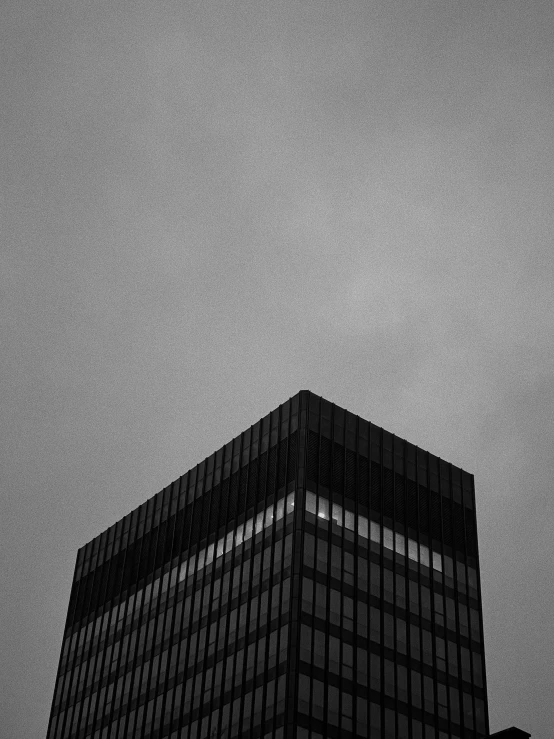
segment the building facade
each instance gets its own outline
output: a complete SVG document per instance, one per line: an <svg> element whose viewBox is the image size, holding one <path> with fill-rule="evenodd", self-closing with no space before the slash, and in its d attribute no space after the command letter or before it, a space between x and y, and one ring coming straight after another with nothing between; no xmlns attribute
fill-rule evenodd
<svg viewBox="0 0 554 739"><path fill-rule="evenodd" d="M47 739L233 739L304 739L376 737L419 739L486 736L488 723L473 476L309 392L303 390L78 551Z"/></svg>

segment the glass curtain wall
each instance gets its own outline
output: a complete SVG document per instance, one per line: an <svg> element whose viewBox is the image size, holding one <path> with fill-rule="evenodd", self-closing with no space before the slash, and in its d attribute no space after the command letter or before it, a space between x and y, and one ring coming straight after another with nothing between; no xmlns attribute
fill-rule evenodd
<svg viewBox="0 0 554 739"><path fill-rule="evenodd" d="M278 739L284 735L284 723L289 635L293 521L295 506L298 409L298 396L290 400L79 551L48 732L49 739L169 737L183 739L250 736Z"/></svg>
<svg viewBox="0 0 554 739"><path fill-rule="evenodd" d="M301 739L328 737L394 737L426 739L485 736L488 728L482 624L473 481L470 475L317 397L311 395L307 440L307 483L302 507L302 560L296 734Z"/></svg>

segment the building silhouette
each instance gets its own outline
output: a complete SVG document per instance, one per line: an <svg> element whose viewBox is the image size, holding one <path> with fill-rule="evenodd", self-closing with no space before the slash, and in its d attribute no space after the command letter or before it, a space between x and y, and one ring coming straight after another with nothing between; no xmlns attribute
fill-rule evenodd
<svg viewBox="0 0 554 739"><path fill-rule="evenodd" d="M141 739L165 737L172 739L306 739L370 737L436 739L479 737L489 734L473 476L309 392L303 390L78 551L47 739Z"/></svg>

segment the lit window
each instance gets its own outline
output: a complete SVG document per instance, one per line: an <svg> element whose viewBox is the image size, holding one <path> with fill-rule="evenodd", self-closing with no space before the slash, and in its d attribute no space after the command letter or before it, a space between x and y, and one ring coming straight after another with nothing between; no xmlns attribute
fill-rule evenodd
<svg viewBox="0 0 554 739"><path fill-rule="evenodd" d="M317 497L314 492L306 491L305 505L306 511L315 515L317 512Z"/></svg>
<svg viewBox="0 0 554 739"><path fill-rule="evenodd" d="M369 538L368 527L368 523L369 523L367 518L363 516L358 516L358 532L359 536L365 538Z"/></svg>
<svg viewBox="0 0 554 739"><path fill-rule="evenodd" d="M233 545L234 537L234 532L229 532L226 537L225 544L225 551L228 552L232 549Z"/></svg>
<svg viewBox="0 0 554 739"><path fill-rule="evenodd" d="M253 532L253 519L249 519L245 522L244 527L244 541L245 541L249 540L252 536Z"/></svg>
<svg viewBox="0 0 554 739"><path fill-rule="evenodd" d="M395 533L395 551L405 557L405 537L399 533Z"/></svg>
<svg viewBox="0 0 554 739"><path fill-rule="evenodd" d="M270 526L272 526L271 525L273 521L273 515L274 511L273 506L270 506L267 510L266 508L264 524L266 528Z"/></svg>
<svg viewBox="0 0 554 739"><path fill-rule="evenodd" d="M381 539L381 535L380 528L378 523L374 521L370 521L370 539L372 542L379 543Z"/></svg>
<svg viewBox="0 0 554 739"><path fill-rule="evenodd" d="M355 530L355 517L353 512L346 510L345 513L345 520L344 525L346 529L353 531Z"/></svg>
<svg viewBox="0 0 554 739"><path fill-rule="evenodd" d="M418 553L418 546L417 542L411 539L408 539L408 555L409 559L417 562L419 560Z"/></svg>
<svg viewBox="0 0 554 739"><path fill-rule="evenodd" d="M393 531L387 527L383 527L383 543L384 547L390 550L394 550L394 544Z"/></svg>
<svg viewBox="0 0 554 739"><path fill-rule="evenodd" d="M428 547L424 545L420 545L420 563L425 566L429 568L429 549Z"/></svg>
<svg viewBox="0 0 554 739"><path fill-rule="evenodd" d="M343 511L342 507L336 504L332 504L332 518L333 522L342 527L343 523Z"/></svg>
<svg viewBox="0 0 554 739"><path fill-rule="evenodd" d="M211 563L213 561L215 545L213 544L212 544L207 547L206 551L206 555L205 564L207 565Z"/></svg>
<svg viewBox="0 0 554 739"><path fill-rule="evenodd" d="M284 499L282 499L277 502L275 509L275 517L276 521L278 521L282 519L284 515L284 509L285 503Z"/></svg>
<svg viewBox="0 0 554 739"><path fill-rule="evenodd" d="M318 517L328 520L329 518L329 501L324 498L319 497L318 504Z"/></svg>
<svg viewBox="0 0 554 739"><path fill-rule="evenodd" d="M295 495L294 492L287 494L286 505L286 513L288 514L293 512L294 508L294 499Z"/></svg>
<svg viewBox="0 0 554 739"><path fill-rule="evenodd" d="M255 520L255 532L256 534L263 530L264 522L264 513L262 510L257 516Z"/></svg>
<svg viewBox="0 0 554 739"><path fill-rule="evenodd" d="M442 572L442 559L440 553L434 552L432 553L433 563L433 568L438 571Z"/></svg>

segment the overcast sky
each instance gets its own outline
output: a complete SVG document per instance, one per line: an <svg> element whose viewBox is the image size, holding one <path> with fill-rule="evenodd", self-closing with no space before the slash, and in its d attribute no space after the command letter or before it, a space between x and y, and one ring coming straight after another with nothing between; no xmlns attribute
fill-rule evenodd
<svg viewBox="0 0 554 739"><path fill-rule="evenodd" d="M44 739L77 548L303 387L312 390L476 475L491 730L517 724L538 739L550 739L554 723L553 280L554 6L551 0L326 0L53 1L3 0L0 10L1 147L0 386L3 413L1 527L0 734L8 739Z"/></svg>

